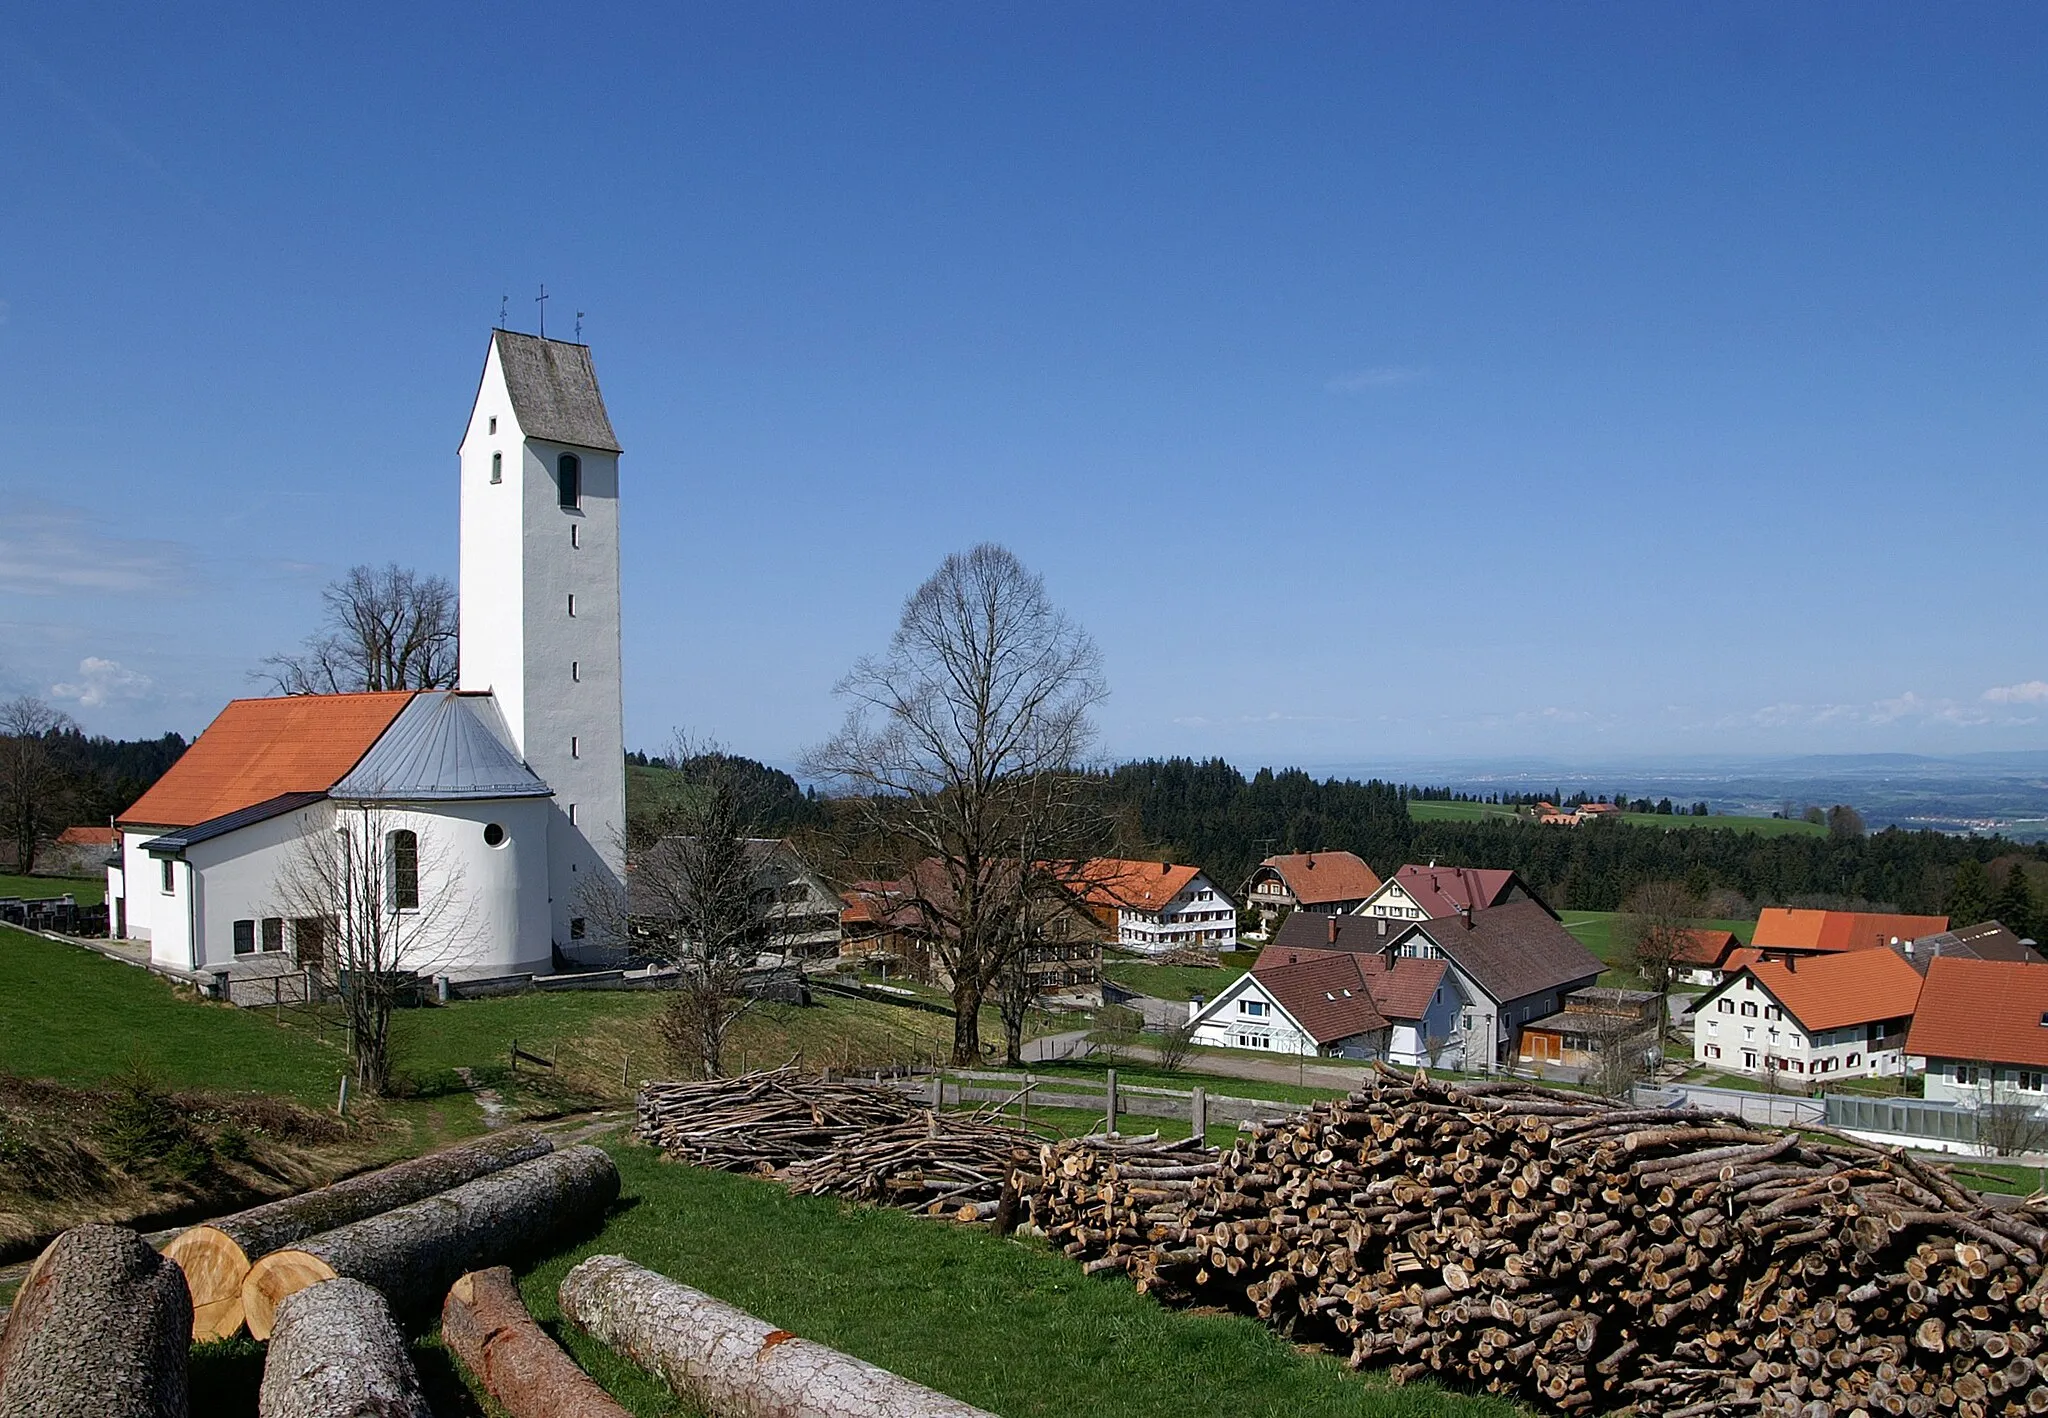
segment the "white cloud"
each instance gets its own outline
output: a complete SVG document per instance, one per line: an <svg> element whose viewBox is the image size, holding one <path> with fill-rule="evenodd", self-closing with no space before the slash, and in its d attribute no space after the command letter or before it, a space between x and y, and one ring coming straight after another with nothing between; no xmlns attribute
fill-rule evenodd
<svg viewBox="0 0 2048 1418"><path fill-rule="evenodd" d="M183 589L188 579L189 551L175 542L115 537L93 526L83 510L29 499L13 508L0 527L0 592L29 595L159 593Z"/></svg>
<svg viewBox="0 0 2048 1418"><path fill-rule="evenodd" d="M1982 698L1990 702L2011 704L2048 702L2048 681L2036 679L2011 685L1994 687L1985 691Z"/></svg>
<svg viewBox="0 0 2048 1418"><path fill-rule="evenodd" d="M1336 392L1360 392L1371 389L1391 387L1420 380L1428 375L1427 369L1420 367L1388 366L1374 366L1339 374L1327 381L1326 388Z"/></svg>
<svg viewBox="0 0 2048 1418"><path fill-rule="evenodd" d="M53 684L49 690L51 698L78 703L82 708L94 709L103 707L112 702L145 700L155 697L156 685L149 675L128 668L113 660L88 656L80 662L77 682Z"/></svg>

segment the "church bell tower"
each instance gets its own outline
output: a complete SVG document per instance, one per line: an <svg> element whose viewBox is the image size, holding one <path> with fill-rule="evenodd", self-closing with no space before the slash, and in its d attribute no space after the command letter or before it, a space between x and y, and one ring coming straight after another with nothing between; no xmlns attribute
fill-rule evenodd
<svg viewBox="0 0 2048 1418"><path fill-rule="evenodd" d="M588 346L494 330L476 400L460 449L461 497L459 687L493 694L519 755L553 791L547 856L554 943L568 947L585 938L590 883L622 881L625 814L620 616L618 445L599 390Z"/></svg>

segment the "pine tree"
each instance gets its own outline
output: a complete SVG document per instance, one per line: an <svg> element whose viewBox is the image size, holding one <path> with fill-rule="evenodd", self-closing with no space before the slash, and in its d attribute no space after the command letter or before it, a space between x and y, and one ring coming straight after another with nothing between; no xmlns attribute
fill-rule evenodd
<svg viewBox="0 0 2048 1418"><path fill-rule="evenodd" d="M1974 857L1966 857L1957 865L1946 899L1946 910L1952 929L1975 924L1991 917L1991 888L1988 874L1982 862Z"/></svg>
<svg viewBox="0 0 2048 1418"><path fill-rule="evenodd" d="M2016 862L2011 866L2004 884L1991 904L1991 915L2009 929L2024 937L2033 936L2035 909L2028 880L2022 865Z"/></svg>

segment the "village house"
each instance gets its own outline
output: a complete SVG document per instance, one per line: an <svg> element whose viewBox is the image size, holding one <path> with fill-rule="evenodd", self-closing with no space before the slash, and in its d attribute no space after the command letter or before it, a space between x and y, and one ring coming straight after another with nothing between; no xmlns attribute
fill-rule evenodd
<svg viewBox="0 0 2048 1418"><path fill-rule="evenodd" d="M1274 855L1266 858L1254 872L1245 891L1247 907L1259 913L1262 930L1270 930L1278 916L1295 911L1325 914L1352 913L1382 886L1381 880L1365 861L1351 852L1323 852Z"/></svg>
<svg viewBox="0 0 2048 1418"><path fill-rule="evenodd" d="M843 903L838 893L812 870L787 839L749 838L743 845L755 872L757 899L767 901L764 953L792 961L807 962L837 958L841 953ZM664 838L643 853L628 876L629 913L636 926L680 918L689 909L687 857L676 858L689 850L694 838Z"/></svg>
<svg viewBox="0 0 2048 1418"><path fill-rule="evenodd" d="M462 980L548 971L586 942L591 894L617 890L622 879L625 782L621 698L618 462L620 453L585 346L495 330L458 456L460 516L459 690L297 696L231 702L168 772L118 818L118 861L107 869L113 934L147 941L156 966L217 976L293 960L303 969L328 968L337 922L369 920L364 892L411 943L386 967ZM342 880L320 902L290 884L332 867L346 845Z"/></svg>
<svg viewBox="0 0 2048 1418"><path fill-rule="evenodd" d="M1889 950L1855 950L1830 955L1767 957L1733 970L1726 980L1703 996L1693 1008L1695 1062L1720 1069L1804 1085L1839 1076L1897 1076L1907 1071L1907 1034L1921 991L1921 977L1914 968Z"/></svg>
<svg viewBox="0 0 2048 1418"><path fill-rule="evenodd" d="M1156 955L1186 949L1218 954L1237 948L1237 910L1235 902L1196 867L1162 862L1102 858L1089 861L1081 869L1081 896L1114 942L1139 953Z"/></svg>
<svg viewBox="0 0 2048 1418"><path fill-rule="evenodd" d="M1929 1100L1973 1106L2020 1101L2037 1109L2048 1106L2048 965L2010 960L1989 960L1942 956L1929 961L1906 1045L1908 1053L1924 1067L1923 1096Z"/></svg>
<svg viewBox="0 0 2048 1418"><path fill-rule="evenodd" d="M1267 946L1253 967L1208 1003L1190 1002L1194 1041L1199 1045L1385 1061L1408 1066L1428 1064L1432 1050L1443 1051L1461 1002L1445 962L1342 951L1288 948Z"/></svg>
<svg viewBox="0 0 2048 1418"><path fill-rule="evenodd" d="M118 844L118 835L112 826L73 826L63 829L49 846L38 856L37 867L42 874L54 876L98 876L109 864Z"/></svg>
<svg viewBox="0 0 2048 1418"><path fill-rule="evenodd" d="M1548 1066L1579 1070L1597 1066L1602 1051L1617 1047L1633 1047L1644 1064L1653 1064L1662 1054L1657 1034L1659 996L1653 991L1595 987L1572 992L1566 997L1563 1011L1532 1021L1523 1027L1517 1057L1524 1067Z"/></svg>
<svg viewBox="0 0 2048 1418"><path fill-rule="evenodd" d="M855 968L951 989L953 982L942 944L958 935L954 904L957 898L942 863L931 859L900 880L860 882L840 894L841 957ZM1101 1002L1102 950L1098 920L1087 904L1075 896L1058 903L1039 902L1034 942L1024 947L1020 958L1033 997L1056 1003L1095 1005Z"/></svg>
<svg viewBox="0 0 2048 1418"><path fill-rule="evenodd" d="M1397 920L1414 921L1442 918L1535 897L1513 870L1442 867L1432 864L1402 866L1359 906L1354 914Z"/></svg>
<svg viewBox="0 0 2048 1418"><path fill-rule="evenodd" d="M2044 958L2034 943L2021 937L1997 921L1988 922L1898 942L1887 946L1925 975L1931 962L1939 958L2042 964Z"/></svg>
<svg viewBox="0 0 2048 1418"><path fill-rule="evenodd" d="M1761 910L1751 943L1755 949L1781 956L1793 952L1805 955L1831 954L1885 947L1895 941L1905 941L1948 931L1949 919L1943 916L1768 907Z"/></svg>
<svg viewBox="0 0 2048 1418"><path fill-rule="evenodd" d="M1525 896L1503 904L1432 920L1403 922L1386 916L1289 917L1269 949L1323 949L1378 955L1391 962L1404 958L1445 961L1460 1004L1440 1056L1444 1065L1470 1071L1498 1072L1507 1068L1518 1055L1520 1030L1530 1022L1561 1011L1568 994L1594 985L1605 966L1569 933L1541 901Z"/></svg>
<svg viewBox="0 0 2048 1418"><path fill-rule="evenodd" d="M1677 982L1711 986L1721 983L1731 955L1742 948L1739 938L1732 932L1722 929L1700 927L1683 930L1672 957L1673 977Z"/></svg>

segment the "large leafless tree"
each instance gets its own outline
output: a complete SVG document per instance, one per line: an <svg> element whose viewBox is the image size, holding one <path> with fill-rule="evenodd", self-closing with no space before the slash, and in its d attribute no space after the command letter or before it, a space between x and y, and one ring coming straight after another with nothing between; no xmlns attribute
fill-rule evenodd
<svg viewBox="0 0 2048 1418"><path fill-rule="evenodd" d="M1093 737L1092 710L1106 695L1098 650L1086 632L1053 605L1040 578L1000 545L984 544L951 556L908 598L886 653L859 661L837 688L850 705L840 732L806 756L809 772L839 790L851 832L876 856L871 873L905 880L952 985L955 1020L952 1060L965 1066L980 1059L979 1008L1017 953L1032 946L1032 926L1069 889L1095 828L1089 796L1079 790L1078 772Z"/></svg>
<svg viewBox="0 0 2048 1418"><path fill-rule="evenodd" d="M1697 919L1701 917L1705 907L1682 882L1657 880L1638 887L1629 895L1614 926L1617 942L1647 987L1658 994L1657 1037L1661 1042L1668 1026L1668 996Z"/></svg>
<svg viewBox="0 0 2048 1418"><path fill-rule="evenodd" d="M789 899L801 890L801 864L781 839L760 835L768 807L760 776L744 771L750 766L715 749L690 748L680 742L670 761L693 763L692 782L645 817L624 844L627 867L623 884L597 878L584 892L584 905L602 939L653 956L677 972L657 1025L672 1064L707 1078L722 1076L726 1040L732 1028L761 999L762 972L786 963L808 909Z"/></svg>
<svg viewBox="0 0 2048 1418"><path fill-rule="evenodd" d="M457 671L457 598L454 586L444 577L420 574L392 563L380 568L359 564L323 590L323 621L297 652L269 656L259 674L286 695L453 687Z"/></svg>
<svg viewBox="0 0 2048 1418"><path fill-rule="evenodd" d="M67 825L72 783L53 742L59 734L77 727L68 716L35 697L21 696L0 705L0 826L13 850L15 869L23 874L32 873L38 853Z"/></svg>
<svg viewBox="0 0 2048 1418"><path fill-rule="evenodd" d="M335 802L331 812L314 812L287 852L271 888L277 914L292 920L299 962L338 992L346 1017L356 1087L372 1095L387 1092L391 1083L390 1019L396 1007L419 989L422 979L444 970L465 950L472 929L460 866L416 817L379 802Z"/></svg>

